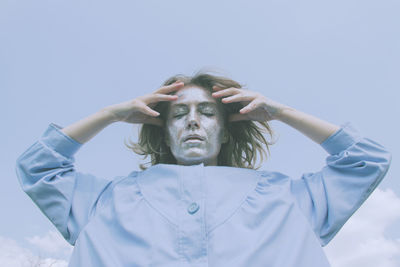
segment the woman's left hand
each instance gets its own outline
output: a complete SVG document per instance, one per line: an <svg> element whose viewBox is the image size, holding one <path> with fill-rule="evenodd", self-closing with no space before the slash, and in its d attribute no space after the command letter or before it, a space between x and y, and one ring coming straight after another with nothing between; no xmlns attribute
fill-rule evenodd
<svg viewBox="0 0 400 267"><path fill-rule="evenodd" d="M278 119L280 114L282 110L288 106L279 103L267 98L259 93L234 87L223 89L217 86L213 86L213 90L217 92L212 93L212 96L216 98L225 97L221 99L222 103L240 102L243 107L239 112L241 113L232 114L228 117L230 122L236 121L247 120L254 120L260 122L266 122L272 120Z"/></svg>

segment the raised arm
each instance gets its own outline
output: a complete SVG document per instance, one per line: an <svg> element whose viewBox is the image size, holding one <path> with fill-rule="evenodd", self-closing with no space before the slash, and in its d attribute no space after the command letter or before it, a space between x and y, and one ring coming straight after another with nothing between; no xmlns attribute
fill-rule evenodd
<svg viewBox="0 0 400 267"><path fill-rule="evenodd" d="M81 144L85 143L95 136L102 130L109 125L114 122L113 119L112 114L103 109L99 111L68 126L61 129L62 132Z"/></svg>
<svg viewBox="0 0 400 267"><path fill-rule="evenodd" d="M212 87L216 92L212 93L213 97L225 97L220 100L224 103L240 102L243 106L239 113L230 115L230 121L253 120L263 122L273 120L278 120L287 124L296 129L317 143L320 144L335 132L340 129L340 127L311 115L305 113L283 104L279 103L267 98L259 93L238 88L223 88L216 86Z"/></svg>
<svg viewBox="0 0 400 267"><path fill-rule="evenodd" d="M62 132L69 136L78 142L82 144L88 141L102 130L113 122L122 121L130 123L146 123L161 126L162 122L160 119L156 118L159 114L150 108L160 101L171 101L177 99L177 95L168 95L168 93L175 91L183 87L183 82L177 82L168 86L164 86L152 93L121 103L105 107L99 111L85 118L62 129Z"/></svg>
<svg viewBox="0 0 400 267"><path fill-rule="evenodd" d="M301 132L315 142L319 144L323 143L327 138L340 129L340 127L311 115L300 111L290 107L284 107L277 115L278 120L287 124Z"/></svg>

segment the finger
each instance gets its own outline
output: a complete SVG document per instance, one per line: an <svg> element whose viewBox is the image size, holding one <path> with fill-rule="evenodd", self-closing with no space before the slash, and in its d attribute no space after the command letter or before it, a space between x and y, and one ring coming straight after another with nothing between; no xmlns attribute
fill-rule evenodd
<svg viewBox="0 0 400 267"><path fill-rule="evenodd" d="M159 112L155 111L149 107L145 105L140 109L144 114L151 116L151 117L155 117L160 115L160 113Z"/></svg>
<svg viewBox="0 0 400 267"><path fill-rule="evenodd" d="M234 114L229 115L228 120L230 122L240 121L245 120L249 120L248 116L249 115L245 114L236 113Z"/></svg>
<svg viewBox="0 0 400 267"><path fill-rule="evenodd" d="M156 93L166 94L176 91L181 88L184 87L184 83L180 81L176 81L178 82L173 83L170 85L160 87L159 89L154 92Z"/></svg>
<svg viewBox="0 0 400 267"><path fill-rule="evenodd" d="M178 97L177 95L173 95L159 94L152 94L148 100L146 101L148 105L149 104L154 103L162 101L172 101L177 99Z"/></svg>
<svg viewBox="0 0 400 267"><path fill-rule="evenodd" d="M234 87L229 87L221 85L215 85L211 88L215 91L219 91L227 89L236 88Z"/></svg>
<svg viewBox="0 0 400 267"><path fill-rule="evenodd" d="M229 95L241 93L241 90L237 88L229 88L227 89L222 89L219 91L212 93L212 96L216 97L220 97Z"/></svg>
<svg viewBox="0 0 400 267"><path fill-rule="evenodd" d="M247 105L240 110L238 111L242 114L244 114L252 111L258 107L261 103L262 102L256 102L258 101L254 100L252 101Z"/></svg>
<svg viewBox="0 0 400 267"><path fill-rule="evenodd" d="M219 91L227 89L237 89L239 88L232 87L228 88L230 87L226 88L228 87L214 85L212 88L214 91Z"/></svg>
<svg viewBox="0 0 400 267"><path fill-rule="evenodd" d="M221 101L224 103L238 102L247 101L252 101L254 98L254 96L251 96L238 94L229 97L223 98Z"/></svg>
<svg viewBox="0 0 400 267"><path fill-rule="evenodd" d="M214 91L218 91L223 90L223 87L214 85L212 88Z"/></svg>

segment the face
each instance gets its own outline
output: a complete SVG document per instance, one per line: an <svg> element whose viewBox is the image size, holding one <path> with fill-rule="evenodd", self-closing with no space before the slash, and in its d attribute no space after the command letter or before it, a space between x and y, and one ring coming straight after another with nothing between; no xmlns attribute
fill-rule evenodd
<svg viewBox="0 0 400 267"><path fill-rule="evenodd" d="M166 124L166 142L179 165L190 165L204 163L204 165L217 165L217 159L222 143L227 141L224 134L224 127L222 111L216 100L211 95L208 91L202 88L194 86L189 86L183 88L176 92L178 99L171 102L169 107Z"/></svg>

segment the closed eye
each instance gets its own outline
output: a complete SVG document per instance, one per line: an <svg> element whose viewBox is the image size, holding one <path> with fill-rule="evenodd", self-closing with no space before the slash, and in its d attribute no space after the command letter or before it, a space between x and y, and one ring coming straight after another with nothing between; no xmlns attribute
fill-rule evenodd
<svg viewBox="0 0 400 267"><path fill-rule="evenodd" d="M205 116L210 117L216 115L213 113L203 113ZM179 114L172 116L175 118L179 118L185 115L183 114Z"/></svg>

